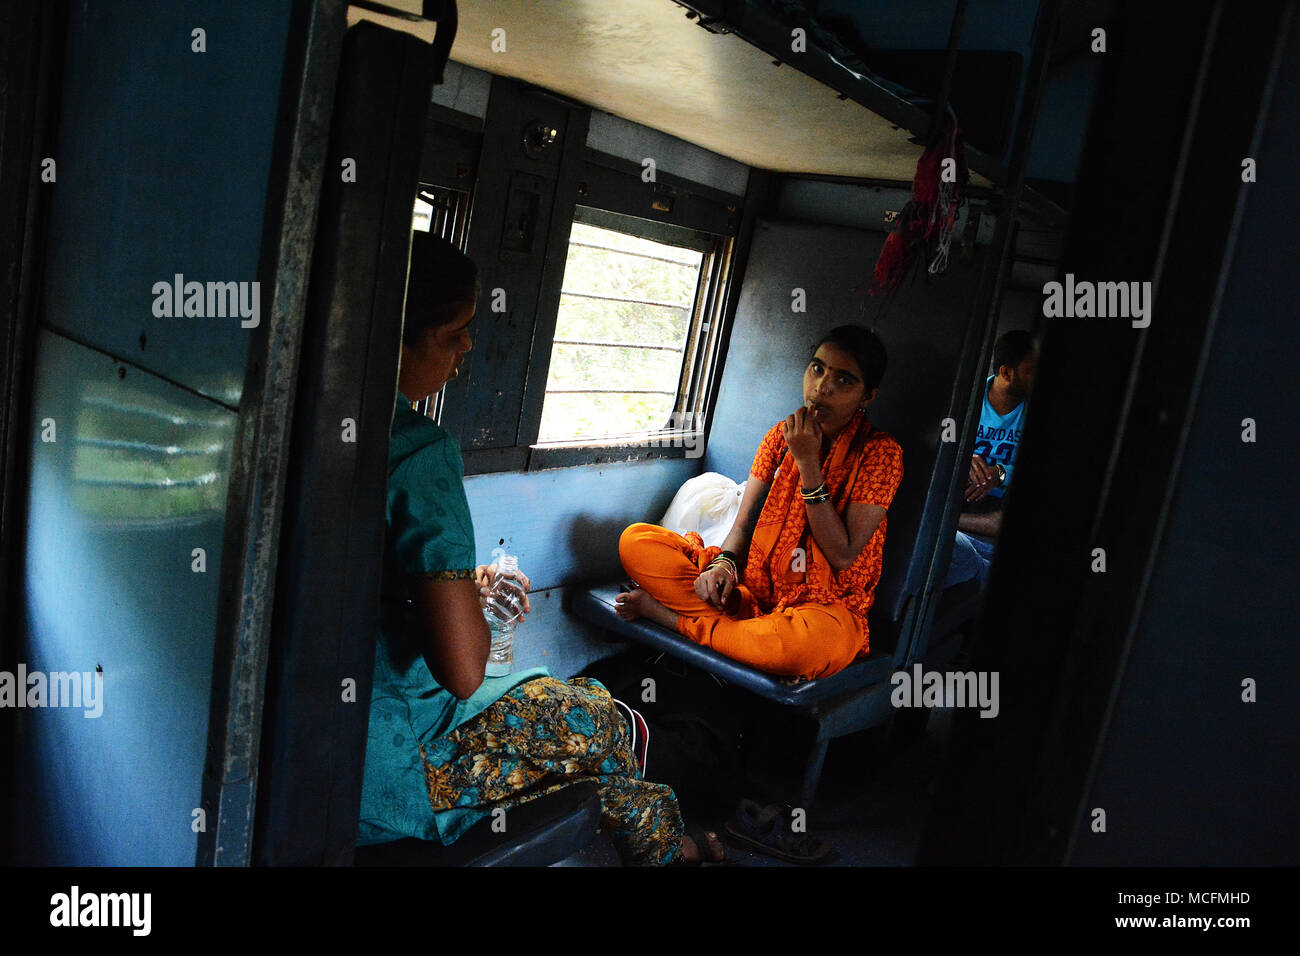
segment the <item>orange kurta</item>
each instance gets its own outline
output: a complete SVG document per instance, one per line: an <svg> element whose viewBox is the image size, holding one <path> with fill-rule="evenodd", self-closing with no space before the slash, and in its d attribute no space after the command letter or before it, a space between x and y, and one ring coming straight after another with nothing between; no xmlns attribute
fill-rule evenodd
<svg viewBox="0 0 1300 956"><path fill-rule="evenodd" d="M676 627L683 636L763 671L782 676L817 678L837 673L869 648L868 615L879 578L887 516L849 567L835 573L808 528L797 470L787 457L780 422L762 440L750 472L756 480L773 484L755 527L741 584L725 614L694 594L694 580L721 549L704 548L698 534L681 535L650 524L631 525L620 538L620 558L629 575L652 596L678 615ZM850 502L862 502L888 508L902 478L902 452L896 441L859 413L836 437L821 464L833 507L843 520Z"/></svg>

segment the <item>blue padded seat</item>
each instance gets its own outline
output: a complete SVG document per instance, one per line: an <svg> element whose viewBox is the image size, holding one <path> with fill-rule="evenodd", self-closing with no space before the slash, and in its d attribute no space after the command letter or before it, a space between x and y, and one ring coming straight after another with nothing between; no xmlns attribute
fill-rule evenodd
<svg viewBox="0 0 1300 956"><path fill-rule="evenodd" d="M740 687L780 704L801 708L887 680L894 669L893 653L875 652L829 678L793 683L788 679L764 673L687 639L674 631L643 619L629 622L619 618L615 610L615 598L621 589L619 585L601 585L573 594L571 609L581 617L624 639L654 647Z"/></svg>
<svg viewBox="0 0 1300 956"><path fill-rule="evenodd" d="M878 649L831 677L795 683L757 670L700 645L663 626L642 619L626 622L615 613L615 598L621 589L617 584L574 589L567 594L569 611L618 637L654 648L776 703L790 706L818 723L818 731L805 770L800 795L801 807L811 806L831 739L884 723L892 715L890 675L908 664L908 642L899 640L899 626L882 613L871 615L872 642ZM931 667L943 666L956 655L964 635L959 627L973 617L980 595L978 583L973 580L943 591L937 604L934 633L938 638L925 655Z"/></svg>
<svg viewBox="0 0 1300 956"><path fill-rule="evenodd" d="M485 818L449 846L417 839L406 839L356 848L354 862L358 867L482 866L547 866L578 852L591 842L600 826L600 802L597 784L584 781L508 809L506 832L493 831L493 817Z"/></svg>

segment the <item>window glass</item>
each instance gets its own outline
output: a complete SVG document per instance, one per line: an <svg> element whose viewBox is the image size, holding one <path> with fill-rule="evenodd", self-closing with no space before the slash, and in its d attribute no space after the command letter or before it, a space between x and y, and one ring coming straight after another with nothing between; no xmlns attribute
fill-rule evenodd
<svg viewBox="0 0 1300 956"><path fill-rule="evenodd" d="M682 383L683 363L692 328L705 259L702 252L575 221L572 227L538 442L607 438L654 431L668 426Z"/></svg>

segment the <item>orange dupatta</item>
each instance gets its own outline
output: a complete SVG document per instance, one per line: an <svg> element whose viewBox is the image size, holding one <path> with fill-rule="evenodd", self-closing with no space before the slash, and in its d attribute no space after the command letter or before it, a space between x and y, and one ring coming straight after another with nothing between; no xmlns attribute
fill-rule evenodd
<svg viewBox="0 0 1300 956"><path fill-rule="evenodd" d="M795 463L784 453L752 536L743 582L761 606L775 612L799 603L842 604L860 621L865 649L868 630L867 614L874 601L874 581L868 571L871 547L865 545L851 566L836 574L807 527L806 507L799 493L800 479ZM857 412L835 438L821 467L833 507L843 520L864 456L864 447L874 429L864 412ZM803 570L798 570L796 548L804 548ZM886 519L882 519L879 531L884 532Z"/></svg>

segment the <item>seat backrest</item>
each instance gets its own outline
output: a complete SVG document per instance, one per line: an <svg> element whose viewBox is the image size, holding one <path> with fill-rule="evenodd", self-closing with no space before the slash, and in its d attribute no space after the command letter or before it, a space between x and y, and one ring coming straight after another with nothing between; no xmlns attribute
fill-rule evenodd
<svg viewBox="0 0 1300 956"><path fill-rule="evenodd" d="M350 865L358 822L385 540L388 439L395 399L413 203L435 64L428 45L415 37L363 22L350 29L344 41L311 280L296 401L268 667L255 829L255 860L264 865ZM340 173L344 158L356 160L355 182L343 182Z"/></svg>
<svg viewBox="0 0 1300 956"><path fill-rule="evenodd" d="M765 431L801 404L800 382L813 346L821 335L840 324L860 324L876 330L886 345L888 360L878 399L871 407L871 421L892 434L904 451L904 478L889 511L881 581L877 585L873 619L892 623L895 635L909 604L924 587L951 476L952 456L941 447L944 418L955 417L959 429L967 402L968 382L954 389L982 259L960 262L955 248L949 273L929 281L908 281L890 301L868 296L865 290L886 235L837 226L766 220L758 222L735 320L704 466L742 480ZM802 290L806 313L792 313L795 290Z"/></svg>

